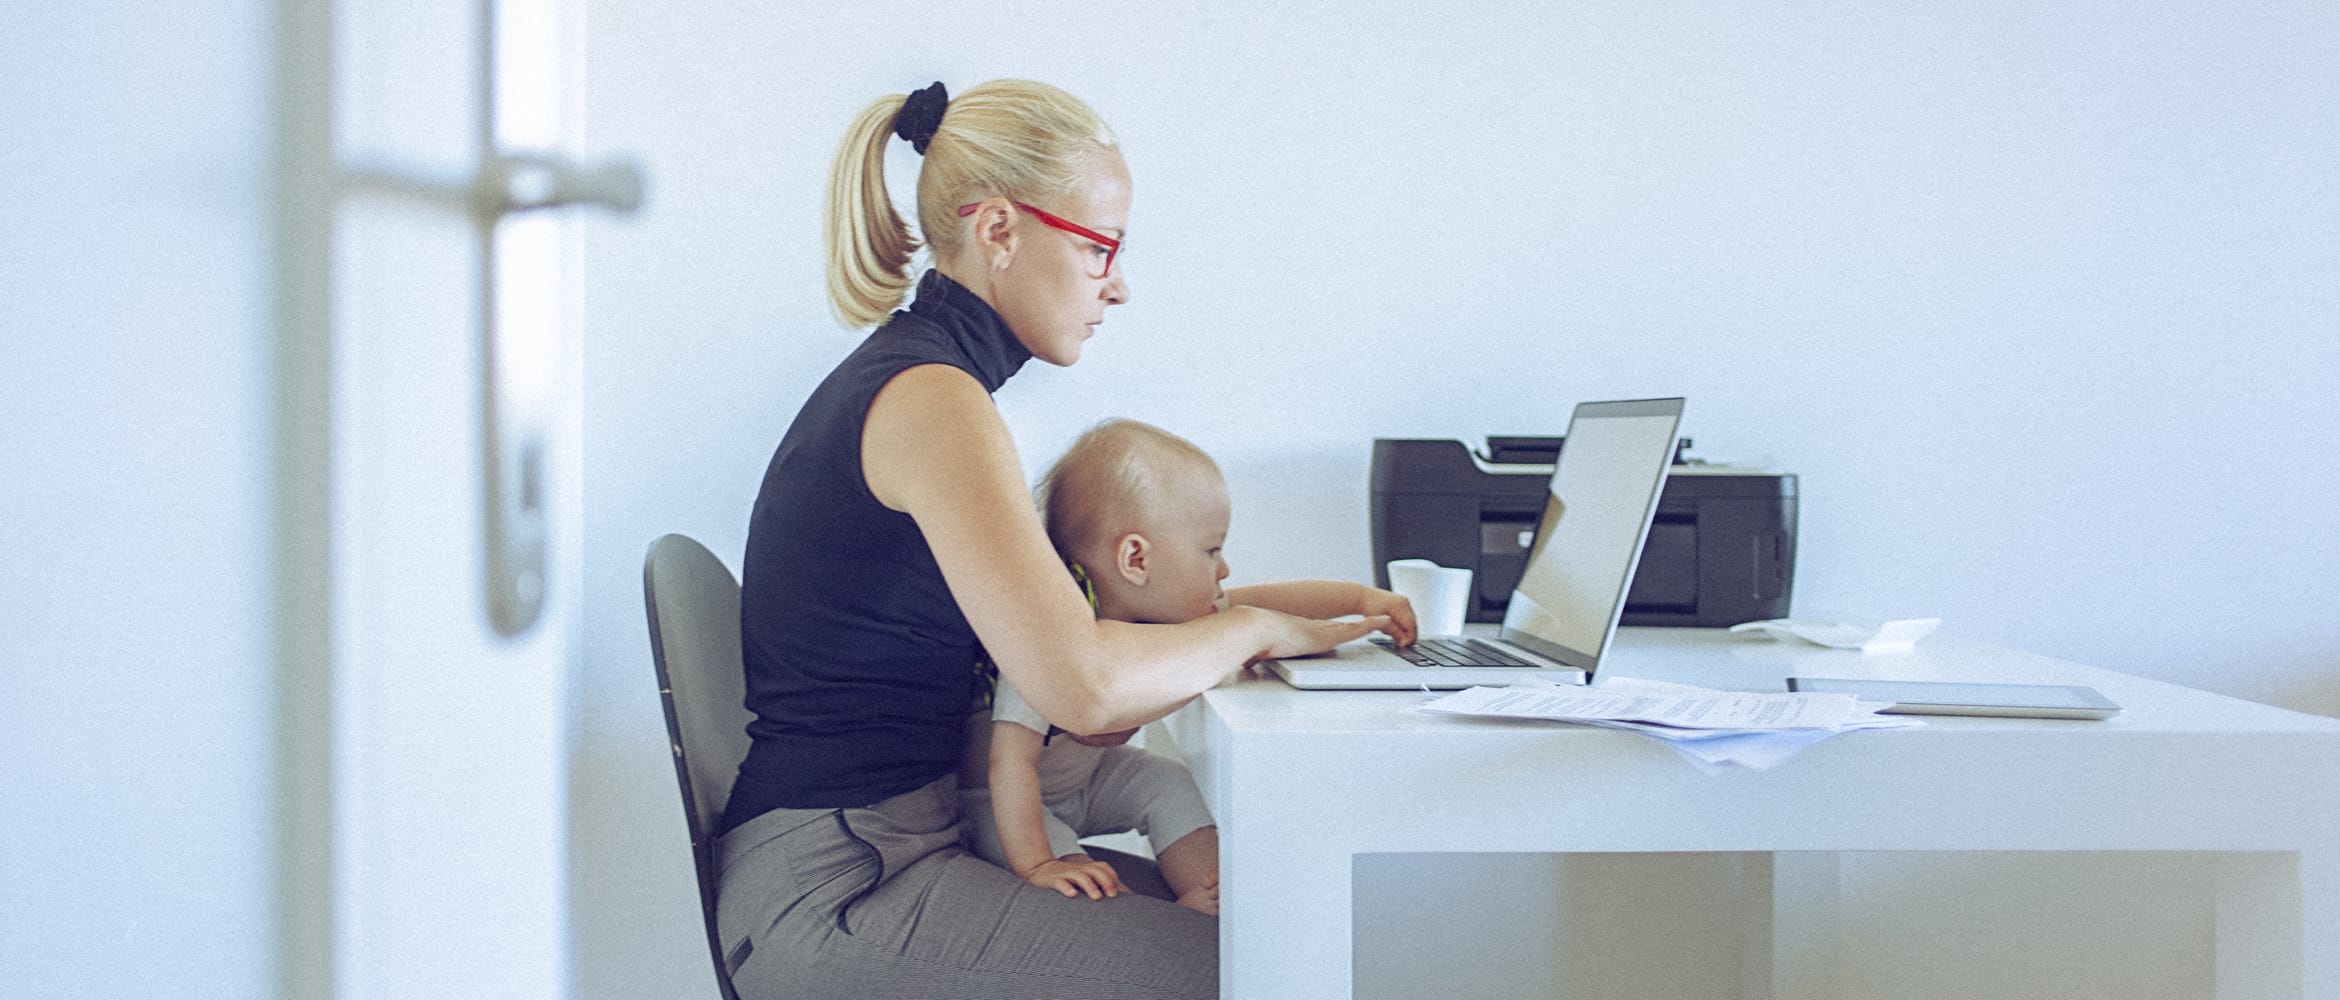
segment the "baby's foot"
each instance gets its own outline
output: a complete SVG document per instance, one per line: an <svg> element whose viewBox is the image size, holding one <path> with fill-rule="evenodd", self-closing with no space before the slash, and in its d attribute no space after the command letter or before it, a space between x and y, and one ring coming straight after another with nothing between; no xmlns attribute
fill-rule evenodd
<svg viewBox="0 0 2340 1000"><path fill-rule="evenodd" d="M1190 890L1175 900L1177 904L1215 917L1219 916L1219 892L1218 885L1215 880L1210 883Z"/></svg>

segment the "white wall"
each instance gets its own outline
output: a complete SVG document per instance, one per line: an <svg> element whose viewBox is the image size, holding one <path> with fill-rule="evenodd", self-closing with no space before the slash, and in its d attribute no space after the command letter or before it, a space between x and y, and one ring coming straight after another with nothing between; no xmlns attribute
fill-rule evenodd
<svg viewBox="0 0 2340 1000"><path fill-rule="evenodd" d="M1238 579L1366 575L1365 466L1371 437L1557 432L1578 399L1683 393L1702 455L1765 462L1803 477L1798 613L1944 616L1947 631L2312 711L2340 714L2339 467L2340 401L2340 21L2327 3L1579 4L1071 5L1036 2L977 5L591 4L591 142L650 163L654 200L641 220L594 230L587 307L587 661L576 744L579 983L588 996L646 995L705 974L641 620L638 559L657 533L691 532L736 563L761 467L805 392L855 340L828 317L819 267L818 197L842 123L877 94L1020 74L1082 94L1118 129L1137 182L1128 270L1135 291L1072 371L1031 366L998 397L1033 468L1094 419L1117 413L1163 423L1223 457L1238 510L1229 549Z"/></svg>
<svg viewBox="0 0 2340 1000"><path fill-rule="evenodd" d="M236 0L124 10L100 4L12 4L0 41L0 309L0 546L9 566L0 576L0 746L0 993L25 997L259 998L276 991L273 594L272 193L272 7Z"/></svg>

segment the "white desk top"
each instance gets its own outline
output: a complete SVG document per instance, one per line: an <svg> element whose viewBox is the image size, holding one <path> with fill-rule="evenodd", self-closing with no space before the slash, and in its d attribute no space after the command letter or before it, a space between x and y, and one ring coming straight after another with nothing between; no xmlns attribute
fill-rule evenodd
<svg viewBox="0 0 2340 1000"><path fill-rule="evenodd" d="M2059 732L2088 727L2154 732L2340 732L2340 719L2300 713L2107 670L1937 634L1926 637L1910 652L1870 654L1711 629L1630 627L1619 630L1620 660L1604 673L1732 690L1778 692L1788 676L2070 684L2091 686L2125 708L2121 715L2101 721L1928 717L1926 728L1860 734L1861 738L1981 729L2030 729ZM1233 731L1336 732L1436 730L1501 725L1490 720L1464 719L1404 711L1424 698L1420 691L1299 691L1268 675L1240 678L1205 694L1212 710ZM1550 731L1614 735L1594 728L1535 724Z"/></svg>
<svg viewBox="0 0 2340 1000"><path fill-rule="evenodd" d="M1213 689L1164 721L1169 751L1187 759L1227 834L1260 820L1239 802L1257 794L1285 813L1352 816L1379 850L1489 849L1497 841L1521 842L1521 850L2052 849L2080 844L2131 849L2247 849L2340 823L2340 721L1937 634L1898 654L1865 654L1706 629L1633 628L1620 632L1632 661L1619 674L1729 689L1780 691L1788 675L2086 684L2124 706L2124 714L2103 721L1928 716L1919 727L1845 733L1822 741L1770 770L1704 774L1653 738L1618 730L1536 721L1449 717L1409 710L1425 699L1420 691L1301 691L1270 676L1247 676ZM2271 802L2285 802L2282 822L2269 824ZM1577 815L1585 825L1553 822L1556 815ZM1622 828L1611 820L1641 814Z"/></svg>

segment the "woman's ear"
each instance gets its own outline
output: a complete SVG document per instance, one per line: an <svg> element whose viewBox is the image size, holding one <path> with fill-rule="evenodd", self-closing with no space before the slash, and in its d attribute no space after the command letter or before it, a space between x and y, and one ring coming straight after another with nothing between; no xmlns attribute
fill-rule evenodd
<svg viewBox="0 0 2340 1000"><path fill-rule="evenodd" d="M978 203L975 211L971 215L973 229L971 245L989 270L1004 270L1012 260L1017 244L1017 238L1012 226L1015 216L1015 210L1011 202L1002 197L993 196Z"/></svg>
<svg viewBox="0 0 2340 1000"><path fill-rule="evenodd" d="M1141 534L1132 532L1124 535L1116 542L1114 552L1114 572L1132 586L1142 587L1146 584L1151 543Z"/></svg>

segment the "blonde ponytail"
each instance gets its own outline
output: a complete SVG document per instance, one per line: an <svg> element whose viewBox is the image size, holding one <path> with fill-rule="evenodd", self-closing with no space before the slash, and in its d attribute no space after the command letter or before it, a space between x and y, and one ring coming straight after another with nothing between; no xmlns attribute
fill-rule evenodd
<svg viewBox="0 0 2340 1000"><path fill-rule="evenodd" d="M961 237L956 208L992 195L1033 203L1050 202L1075 188L1100 152L1116 150L1116 139L1101 118L1084 103L1059 88L1031 81L998 79L951 98L925 149L917 187L917 212L925 244L939 260L956 254ZM845 326L862 329L879 323L902 304L913 281L907 270L921 243L895 210L884 184L885 152L907 95L890 95L870 105L853 122L832 166L827 212L828 284L832 307Z"/></svg>
<svg viewBox="0 0 2340 1000"><path fill-rule="evenodd" d="M853 121L832 165L825 221L828 254L827 283L832 307L843 325L858 329L877 325L901 304L912 282L907 269L920 243L896 211L885 186L885 153L904 95L892 95L870 105Z"/></svg>

